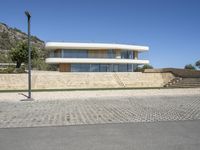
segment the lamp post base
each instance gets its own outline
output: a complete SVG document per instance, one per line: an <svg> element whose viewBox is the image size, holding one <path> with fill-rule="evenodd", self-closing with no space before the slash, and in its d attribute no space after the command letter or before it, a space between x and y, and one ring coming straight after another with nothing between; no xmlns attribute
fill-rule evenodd
<svg viewBox="0 0 200 150"><path fill-rule="evenodd" d="M34 99L32 98L28 98L24 99L19 100L21 101L34 101Z"/></svg>

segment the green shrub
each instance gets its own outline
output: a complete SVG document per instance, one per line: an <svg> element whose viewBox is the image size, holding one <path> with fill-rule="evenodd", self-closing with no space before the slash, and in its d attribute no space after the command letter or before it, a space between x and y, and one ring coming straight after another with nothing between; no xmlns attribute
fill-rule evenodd
<svg viewBox="0 0 200 150"><path fill-rule="evenodd" d="M32 68L36 70L41 70L56 71L58 67L59 66L52 64L47 64L44 59L35 59L33 60L32 61Z"/></svg>
<svg viewBox="0 0 200 150"><path fill-rule="evenodd" d="M193 64L187 64L189 65L185 65L185 69L196 70L195 66L191 65Z"/></svg>
<svg viewBox="0 0 200 150"><path fill-rule="evenodd" d="M9 56L5 53L0 52L0 63L11 63L12 62Z"/></svg>
<svg viewBox="0 0 200 150"><path fill-rule="evenodd" d="M25 73L26 71L25 70L25 66L21 66L20 68L16 68L15 71L15 73Z"/></svg>
<svg viewBox="0 0 200 150"><path fill-rule="evenodd" d="M146 64L142 67L144 69L142 70L147 69L153 69L153 66Z"/></svg>
<svg viewBox="0 0 200 150"><path fill-rule="evenodd" d="M146 69L153 69L153 66L146 64L141 67L138 66L135 70L135 72L142 72Z"/></svg>
<svg viewBox="0 0 200 150"><path fill-rule="evenodd" d="M138 66L135 70L135 72L143 72L143 68L139 67Z"/></svg>
<svg viewBox="0 0 200 150"><path fill-rule="evenodd" d="M195 63L196 67L198 67L200 70L200 60L199 60Z"/></svg>
<svg viewBox="0 0 200 150"><path fill-rule="evenodd" d="M0 73L4 73L4 69L0 68Z"/></svg>
<svg viewBox="0 0 200 150"><path fill-rule="evenodd" d="M7 69L7 73L13 73L15 69L14 67L8 67Z"/></svg>
<svg viewBox="0 0 200 150"><path fill-rule="evenodd" d="M7 67L9 68L4 68L0 69L0 73L14 73L15 68L13 67Z"/></svg>

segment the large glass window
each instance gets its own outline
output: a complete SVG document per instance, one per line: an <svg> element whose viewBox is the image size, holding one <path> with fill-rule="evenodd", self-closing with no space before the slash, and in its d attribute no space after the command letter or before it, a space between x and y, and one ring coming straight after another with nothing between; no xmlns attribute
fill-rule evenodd
<svg viewBox="0 0 200 150"><path fill-rule="evenodd" d="M100 72L107 72L107 64L100 64Z"/></svg>
<svg viewBox="0 0 200 150"><path fill-rule="evenodd" d="M115 50L108 50L108 58L115 58L116 53Z"/></svg>
<svg viewBox="0 0 200 150"><path fill-rule="evenodd" d="M118 69L119 72L127 72L127 64L119 64Z"/></svg>
<svg viewBox="0 0 200 150"><path fill-rule="evenodd" d="M52 58L60 58L61 56L61 51L60 50L56 50L54 51L50 51L49 53L49 57Z"/></svg>
<svg viewBox="0 0 200 150"><path fill-rule="evenodd" d="M71 64L71 72L89 72L90 70L90 65L88 64Z"/></svg>
<svg viewBox="0 0 200 150"><path fill-rule="evenodd" d="M71 72L130 72L134 71L137 66L138 65L130 64L71 64Z"/></svg>
<svg viewBox="0 0 200 150"><path fill-rule="evenodd" d="M52 52L49 52L49 56L50 58L54 58L54 51L50 51Z"/></svg>
<svg viewBox="0 0 200 150"><path fill-rule="evenodd" d="M109 64L107 70L107 72L113 72L113 64Z"/></svg>
<svg viewBox="0 0 200 150"><path fill-rule="evenodd" d="M90 72L99 72L100 70L100 64L90 64Z"/></svg>
<svg viewBox="0 0 200 150"><path fill-rule="evenodd" d="M127 64L127 72L132 72L133 70L133 64Z"/></svg>
<svg viewBox="0 0 200 150"><path fill-rule="evenodd" d="M113 64L113 72L118 72L118 64Z"/></svg>
<svg viewBox="0 0 200 150"><path fill-rule="evenodd" d="M129 59L133 59L134 58L134 54L133 51L128 51L128 57Z"/></svg>
<svg viewBox="0 0 200 150"><path fill-rule="evenodd" d="M88 53L87 50L63 50L63 58L87 58L88 57Z"/></svg>
<svg viewBox="0 0 200 150"><path fill-rule="evenodd" d="M54 57L59 58L57 57L66 58L115 58L116 56L116 50L113 50L111 49L109 50L100 51L96 50L95 51L89 50L57 50L49 52L49 57L52 58ZM124 59L134 59L134 52L132 51L122 50L121 53L121 58Z"/></svg>
<svg viewBox="0 0 200 150"><path fill-rule="evenodd" d="M133 59L134 58L133 53L133 51L127 51L123 50L122 52L121 50L121 58L124 59Z"/></svg>
<svg viewBox="0 0 200 150"><path fill-rule="evenodd" d="M121 58L123 59L127 59L128 57L128 52L123 50L122 52L121 50Z"/></svg>

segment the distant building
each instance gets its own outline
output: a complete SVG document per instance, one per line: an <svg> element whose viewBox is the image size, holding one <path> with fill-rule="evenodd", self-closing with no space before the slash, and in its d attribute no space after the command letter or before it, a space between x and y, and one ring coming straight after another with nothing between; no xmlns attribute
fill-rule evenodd
<svg viewBox="0 0 200 150"><path fill-rule="evenodd" d="M64 72L132 72L136 69L137 65L143 64L147 64L150 62L147 60L139 60L137 55L141 52L149 51L149 47L145 46L130 45L122 44L116 44L94 43L76 43L54 42L47 42L45 45L46 50L50 51L49 52L49 56L46 60L46 63L53 64L58 64L59 66L59 71Z"/></svg>

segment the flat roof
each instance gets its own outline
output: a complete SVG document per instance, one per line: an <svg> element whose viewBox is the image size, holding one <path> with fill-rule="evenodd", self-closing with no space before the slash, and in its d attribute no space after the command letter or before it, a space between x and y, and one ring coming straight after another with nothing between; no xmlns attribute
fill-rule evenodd
<svg viewBox="0 0 200 150"><path fill-rule="evenodd" d="M104 43L79 43L63 42L47 42L45 45L45 49L49 50L62 49L72 49L70 50L76 49L83 50L87 49L92 50L99 50L112 49L127 50L142 51L140 52L144 51L148 51L149 49L149 47L147 46L131 45L127 44L120 44Z"/></svg>

